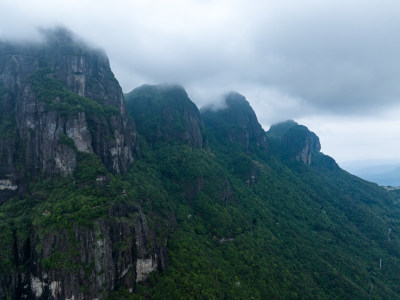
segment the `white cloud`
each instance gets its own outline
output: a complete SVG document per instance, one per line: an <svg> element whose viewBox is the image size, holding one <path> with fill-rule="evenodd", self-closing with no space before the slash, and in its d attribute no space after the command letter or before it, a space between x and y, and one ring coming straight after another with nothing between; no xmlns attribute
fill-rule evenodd
<svg viewBox="0 0 400 300"><path fill-rule="evenodd" d="M313 131L319 136L322 147L322 152L335 158L339 163L348 161L371 160L399 160L400 138L400 119L398 118L400 111L400 105L386 112L381 116L372 116L368 118L349 116L340 116L317 115L310 117L298 119L297 121L303 124Z"/></svg>
<svg viewBox="0 0 400 300"><path fill-rule="evenodd" d="M318 133L320 127L331 129L332 135L321 131L323 147L334 149L330 154L343 157L356 153L357 145L363 149L364 136L368 131L379 127L381 132L390 133L384 141L387 148L400 140L398 132L391 129L398 123L378 121L385 117L385 111L400 103L400 61L398 57L400 51L399 24L400 2L392 0L302 0L206 0L137 0L133 1L77 0L64 1L58 0L2 0L0 4L0 37L10 39L35 39L39 37L34 27L46 27L62 24L92 43L105 49L109 56L112 68L126 93L141 84L166 82L179 83L186 87L192 99L199 105L219 101L220 95L230 90L235 90L245 95L253 106L264 127L281 120L293 118L305 123ZM347 154L340 152L343 147L335 147L346 133L345 126L354 128L354 142L346 144L355 146ZM368 155L379 155L386 152L378 150ZM317 114L323 115L321 121L317 122ZM332 121L324 125L327 115ZM368 147L379 149L380 145L376 144Z"/></svg>

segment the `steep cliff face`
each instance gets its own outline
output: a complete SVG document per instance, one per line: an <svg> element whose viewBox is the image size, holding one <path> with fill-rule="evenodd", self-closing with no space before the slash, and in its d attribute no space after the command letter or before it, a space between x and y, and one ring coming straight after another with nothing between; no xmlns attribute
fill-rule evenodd
<svg viewBox="0 0 400 300"><path fill-rule="evenodd" d="M181 141L186 143L193 147L201 148L203 144L203 139L201 131L202 123L200 118L200 114L196 106L189 98L186 92L182 87L178 86L158 85L160 86L144 85L135 89L126 95L127 107L135 120L139 132L143 134L149 142L166 141Z"/></svg>
<svg viewBox="0 0 400 300"><path fill-rule="evenodd" d="M34 176L41 174L53 175L51 174L71 175L76 165L76 151L94 153L98 155L108 169L116 173L125 173L133 159L132 153L136 146L134 126L132 121L128 120L125 110L122 91L111 71L107 57L100 51L91 49L75 39L65 29L46 32L46 41L42 43L22 46L5 43L0 43L0 102L2 109L0 124L0 148L1 154L0 159L1 171L0 202L4 201L12 194L18 191L23 191L24 173Z"/></svg>
<svg viewBox="0 0 400 300"><path fill-rule="evenodd" d="M20 88L24 79L22 74L33 71L31 64L32 60L29 56L17 55L12 56L10 53L16 53L16 48L11 45L0 43L0 140L0 196L0 204L19 191L24 190L24 173L25 157L24 152L20 150L25 146L25 141L19 136L17 128L16 107L17 95L22 92Z"/></svg>
<svg viewBox="0 0 400 300"><path fill-rule="evenodd" d="M205 108L201 112L205 125L217 131L230 141L240 144L248 150L249 146L253 145L265 149L269 149L266 140L265 133L258 121L255 113L244 96L232 92L226 96L226 107L222 109L216 110Z"/></svg>
<svg viewBox="0 0 400 300"><path fill-rule="evenodd" d="M51 69L54 76L62 81L71 90L81 96L90 98L104 105L112 105L117 107L121 110L123 115L125 115L125 111L122 91L110 68L108 58L102 50L90 48L81 41L74 37L67 30L59 29L54 30L49 30L45 32L47 46L45 52L46 65Z"/></svg>
<svg viewBox="0 0 400 300"><path fill-rule="evenodd" d="M308 128L290 120L285 122L273 125L267 133L267 137L275 141L277 147L277 151L281 151L291 159L303 162L304 164L311 165L313 154L318 153L321 149L320 141L316 134L308 130Z"/></svg>
<svg viewBox="0 0 400 300"><path fill-rule="evenodd" d="M0 229L0 299L100 299L121 287L129 291L134 290L137 283L146 279L151 271L164 269L166 257L166 238L149 225L137 201L121 193L122 189L113 174L125 175L130 167L137 147L134 124L127 115L122 91L110 68L108 60L103 52L90 48L63 29L45 32L45 40L41 43L25 45L0 42ZM11 207L16 207L15 213L5 212ZM62 184L58 188L50 187L54 182ZM20 201L29 211L18 208ZM17 193L20 197L12 198ZM82 212L71 217L73 213Z"/></svg>
<svg viewBox="0 0 400 300"><path fill-rule="evenodd" d="M149 228L145 217L137 207L124 205L110 206L108 218L101 219L94 224L93 229L74 226L70 229L66 229L56 232L49 232L39 235L34 228L25 241L19 241L16 237L14 243L14 257L17 267L14 272L7 277L3 277L0 283L0 299L6 298L8 294L17 299L101 299L109 293L122 287L133 292L137 283L146 279L151 271L164 270L166 261L166 250L155 243L156 238L153 231Z"/></svg>

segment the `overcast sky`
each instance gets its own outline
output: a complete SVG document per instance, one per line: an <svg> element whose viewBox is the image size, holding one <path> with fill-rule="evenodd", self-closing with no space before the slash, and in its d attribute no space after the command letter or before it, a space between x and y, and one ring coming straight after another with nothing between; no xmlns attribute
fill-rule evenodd
<svg viewBox="0 0 400 300"><path fill-rule="evenodd" d="M144 83L178 83L184 86L192 100L199 106L219 101L221 94L233 90L243 94L254 108L261 124L267 130L271 124L288 119L293 119L307 126L321 138L322 151L339 161L366 159L391 159L400 160L400 1L396 0L237 0L112 0L64 0L0 0L0 39L31 39L38 36L37 28L64 25L87 41L107 52L113 70L125 93Z"/></svg>

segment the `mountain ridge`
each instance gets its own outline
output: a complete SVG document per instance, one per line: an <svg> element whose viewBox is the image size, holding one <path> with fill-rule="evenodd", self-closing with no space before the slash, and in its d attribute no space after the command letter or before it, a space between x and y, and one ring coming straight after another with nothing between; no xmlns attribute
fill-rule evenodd
<svg viewBox="0 0 400 300"><path fill-rule="evenodd" d="M226 94L226 106L218 110L198 109L182 87L145 85L124 96L102 53L70 45L69 35L53 31L57 39L43 48L26 48L19 55L17 46L2 46L0 58L1 106L12 114L0 113L0 167L0 248L0 299L181 299L185 298L260 299L330 299L359 298L396 299L400 294L398 266L400 262L400 231L398 195L341 170L332 157L322 154L318 137L306 127L290 121L272 127L266 133L245 97L237 93ZM47 61L46 53L53 53Z"/></svg>

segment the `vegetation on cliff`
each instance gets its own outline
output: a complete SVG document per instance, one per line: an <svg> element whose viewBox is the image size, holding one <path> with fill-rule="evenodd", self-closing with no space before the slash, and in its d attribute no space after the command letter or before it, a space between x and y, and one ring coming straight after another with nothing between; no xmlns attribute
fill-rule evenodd
<svg viewBox="0 0 400 300"><path fill-rule="evenodd" d="M70 90L59 80L52 77L52 73L50 69L45 67L38 70L26 80L32 85L37 98L47 104L46 110L55 111L62 115L71 115L76 114L79 112L85 112L91 116L104 117L108 119L113 115L119 114L119 110L115 106L109 105L103 105L89 98L83 97L80 96Z"/></svg>
<svg viewBox="0 0 400 300"><path fill-rule="evenodd" d="M105 165L106 158L93 151L80 151L72 138L63 132L57 139L57 147L67 147L76 161L72 174L42 173L34 176L27 171L24 178L17 182L22 188L0 206L0 298L48 298L175 299L342 299L366 298L393 299L400 297L400 238L400 223L397 191L389 192L378 186L355 177L340 169L333 159L320 153L319 138L306 128L292 121L272 127L267 134L258 122L255 114L244 97L236 93L228 94L226 108L199 112L182 87L173 86L143 86L126 95L126 106L131 118L136 121L136 134L140 149L124 174ZM116 105L81 96L47 69L39 68L26 79L39 101L62 118L84 111L90 121L99 117L108 120L123 113ZM0 111L0 140L4 145L9 131L23 139L27 132L18 133L17 119ZM12 93L0 88L0 105L14 108ZM97 140L97 149L105 148L111 137ZM23 141L16 144L16 153L24 152ZM92 135L100 135L97 128L88 126ZM135 130L115 125L115 131ZM11 189L6 177L2 178L5 187ZM0 147L2 157L7 155L6 148Z"/></svg>

